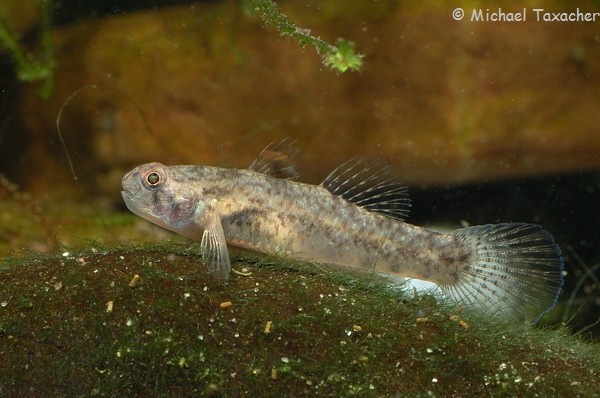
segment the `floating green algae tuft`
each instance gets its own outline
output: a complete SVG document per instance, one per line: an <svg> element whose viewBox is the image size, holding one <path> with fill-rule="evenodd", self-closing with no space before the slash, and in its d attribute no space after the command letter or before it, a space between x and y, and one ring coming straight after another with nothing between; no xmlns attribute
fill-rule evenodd
<svg viewBox="0 0 600 398"><path fill-rule="evenodd" d="M330 44L318 37L311 34L310 29L302 28L298 26L288 17L281 12L276 3L270 0L243 0L246 13L260 15L266 26L273 26L279 33L283 37L290 37L303 47L311 46L323 56L323 64L329 68L337 72L344 72L348 70L357 71L361 69L363 56L355 51L354 44L348 40L342 39L338 39L336 45Z"/></svg>

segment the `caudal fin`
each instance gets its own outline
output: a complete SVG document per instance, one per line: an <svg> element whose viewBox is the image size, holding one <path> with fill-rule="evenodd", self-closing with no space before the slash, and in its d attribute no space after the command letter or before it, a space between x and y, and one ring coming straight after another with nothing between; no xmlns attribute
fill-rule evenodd
<svg viewBox="0 0 600 398"><path fill-rule="evenodd" d="M538 225L515 223L468 227L454 231L453 235L465 240L473 251L470 264L465 267L457 284L442 286L442 290L449 296L461 302L482 306L493 311L501 311L535 323L556 304L563 281L563 262L560 250L549 233Z"/></svg>

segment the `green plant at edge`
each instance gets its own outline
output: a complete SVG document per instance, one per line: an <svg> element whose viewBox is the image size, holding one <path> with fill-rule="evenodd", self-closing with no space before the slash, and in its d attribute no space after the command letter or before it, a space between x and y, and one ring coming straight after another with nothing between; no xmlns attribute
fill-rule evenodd
<svg viewBox="0 0 600 398"><path fill-rule="evenodd" d="M249 14L256 14L260 15L266 25L275 27L281 36L286 37L291 37L303 47L312 46L318 53L322 54L324 65L333 70L339 72L344 72L348 70L359 71L362 65L362 60L363 56L355 51L354 43L344 39L338 39L336 45L330 44L319 38L311 35L310 30L298 27L285 15L281 13L276 3L271 0L243 0L245 11Z"/></svg>
<svg viewBox="0 0 600 398"><path fill-rule="evenodd" d="M0 44L4 45L11 53L16 63L18 79L25 82L44 81L44 83L38 92L41 97L46 98L50 95L53 87L53 77L55 66L55 62L53 56L53 49L50 36L50 12L51 0L39 0L41 41L43 51L41 60L37 60L23 50L15 37L8 28L4 20L0 19Z"/></svg>

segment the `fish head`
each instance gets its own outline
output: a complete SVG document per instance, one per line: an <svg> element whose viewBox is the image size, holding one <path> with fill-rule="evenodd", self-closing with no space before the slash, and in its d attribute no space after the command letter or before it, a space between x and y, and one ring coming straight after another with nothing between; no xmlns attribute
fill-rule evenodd
<svg viewBox="0 0 600 398"><path fill-rule="evenodd" d="M140 165L124 175L122 182L122 196L127 208L135 214L161 227L186 236L185 230L192 228L194 220L202 216L204 206L201 200L189 189L178 181L175 169L156 162Z"/></svg>

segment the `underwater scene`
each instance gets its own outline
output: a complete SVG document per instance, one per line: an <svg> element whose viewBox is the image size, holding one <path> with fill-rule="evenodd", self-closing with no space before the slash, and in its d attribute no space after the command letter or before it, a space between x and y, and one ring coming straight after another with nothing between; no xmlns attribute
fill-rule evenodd
<svg viewBox="0 0 600 398"><path fill-rule="evenodd" d="M600 4L596 1L546 1L250 0L93 0L2 0L0 8L0 396L325 397L600 396L600 122Z"/></svg>

